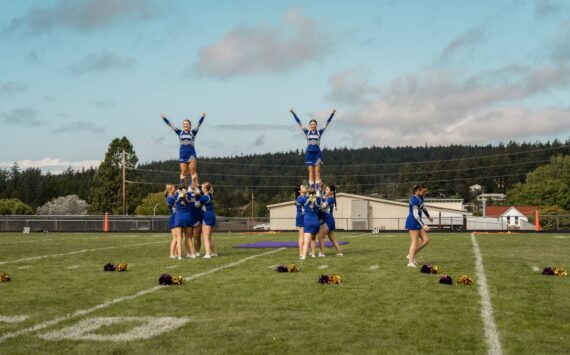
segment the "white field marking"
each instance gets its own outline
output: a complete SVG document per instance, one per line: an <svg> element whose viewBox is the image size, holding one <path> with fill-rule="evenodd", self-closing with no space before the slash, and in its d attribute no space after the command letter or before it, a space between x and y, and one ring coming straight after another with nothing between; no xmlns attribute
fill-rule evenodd
<svg viewBox="0 0 570 355"><path fill-rule="evenodd" d="M29 261L47 258L52 257L58 257L78 254L95 251L114 249L141 246L156 244L162 244L168 241L161 241L159 242L155 242L135 244L122 246L116 246L87 249L65 253L46 255L26 258L18 259L14 260L0 261L0 265L25 261Z"/></svg>
<svg viewBox="0 0 570 355"><path fill-rule="evenodd" d="M379 269L379 265L373 265L369 267L369 270L374 270Z"/></svg>
<svg viewBox="0 0 570 355"><path fill-rule="evenodd" d="M1 242L0 245L20 244L25 243L33 243L40 242L51 241L54 239L40 239L36 240L29 240L23 241L5 242Z"/></svg>
<svg viewBox="0 0 570 355"><path fill-rule="evenodd" d="M173 269L179 267L179 265L171 265L173 266L168 266L165 268L169 269Z"/></svg>
<svg viewBox="0 0 570 355"><path fill-rule="evenodd" d="M144 339L148 339L176 329L186 324L190 318L160 317L98 317L83 320L72 326L51 332L39 335L42 339L55 341L60 340L81 340L102 341L121 342ZM125 323L128 322L144 322L142 324L126 331L126 332L114 334L97 334L93 332L101 327L119 323Z"/></svg>
<svg viewBox="0 0 570 355"><path fill-rule="evenodd" d="M533 266L532 269L534 272L540 272L540 268L536 266Z"/></svg>
<svg viewBox="0 0 570 355"><path fill-rule="evenodd" d="M324 269L328 268L328 265L321 265L320 264L319 269Z"/></svg>
<svg viewBox="0 0 570 355"><path fill-rule="evenodd" d="M567 239L570 237L566 236L556 236L553 238L562 239Z"/></svg>
<svg viewBox="0 0 570 355"><path fill-rule="evenodd" d="M168 286L159 285L149 289L143 290L128 296L119 297L87 309L79 310L65 316L57 317L51 320L40 323L28 328L9 333L6 333L0 336L0 343L8 339L35 332L57 324L67 320L81 317L101 309L107 308L118 303L135 299L158 291ZM268 252L257 254L244 258L232 263L228 264L197 274L185 277L186 282L229 268L233 267L250 260L275 253L287 249L283 247L278 249L272 250Z"/></svg>
<svg viewBox="0 0 570 355"><path fill-rule="evenodd" d="M19 269L27 269L32 267L32 265L24 265L26 266L21 266L17 268Z"/></svg>
<svg viewBox="0 0 570 355"><path fill-rule="evenodd" d="M80 264L72 265L66 268L69 270L71 270L75 269L80 268L80 265L78 265Z"/></svg>
<svg viewBox="0 0 570 355"><path fill-rule="evenodd" d="M374 235L370 232L366 233L365 233L357 235L353 235L343 236L339 235L339 238L342 239L342 238L349 239L359 238L365 236L370 236Z"/></svg>
<svg viewBox="0 0 570 355"><path fill-rule="evenodd" d="M273 265L268 266L269 269L274 269L279 265L277 264Z"/></svg>
<svg viewBox="0 0 570 355"><path fill-rule="evenodd" d="M488 354L495 355L502 355L502 350L496 325L494 319L492 306L486 278L484 271L482 256L474 233L471 233L471 238L473 246L473 250L475 257L475 261L478 289L481 299L481 316L484 324L486 341L488 346Z"/></svg>
<svg viewBox="0 0 570 355"><path fill-rule="evenodd" d="M23 316L0 316L0 323L17 323L22 322L28 319L30 317L26 315L21 315Z"/></svg>

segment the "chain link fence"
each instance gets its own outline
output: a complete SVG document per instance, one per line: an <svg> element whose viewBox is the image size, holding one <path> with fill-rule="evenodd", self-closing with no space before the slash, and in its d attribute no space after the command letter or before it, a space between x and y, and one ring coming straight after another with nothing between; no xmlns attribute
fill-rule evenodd
<svg viewBox="0 0 570 355"><path fill-rule="evenodd" d="M0 232L22 232L26 230L30 232L104 232L105 215L71 216L0 216ZM499 218L487 218L472 216L459 217L434 218L433 222L428 223L433 230L440 231L535 231L534 221L529 222L521 220L518 225L512 225ZM254 218L239 218L217 217L216 232L238 232L280 230L295 230L295 218L272 218L266 217ZM168 232L168 216L109 216L109 232ZM404 231L406 218L374 218L364 219L336 218L337 229L351 231ZM541 231L547 232L570 231L570 215L545 215L540 217Z"/></svg>

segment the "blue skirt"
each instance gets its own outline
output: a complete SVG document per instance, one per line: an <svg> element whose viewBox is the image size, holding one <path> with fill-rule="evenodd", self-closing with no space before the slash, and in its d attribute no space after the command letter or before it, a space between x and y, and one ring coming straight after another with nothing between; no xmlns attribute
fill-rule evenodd
<svg viewBox="0 0 570 355"><path fill-rule="evenodd" d="M175 213L174 213L172 214L171 214L169 218L168 225L169 229L171 229L171 230L175 228Z"/></svg>
<svg viewBox="0 0 570 355"><path fill-rule="evenodd" d="M174 226L177 227L193 227L191 215L190 213L181 212L177 212L176 214L175 212Z"/></svg>
<svg viewBox="0 0 570 355"><path fill-rule="evenodd" d="M308 218L305 215L303 229L304 227L304 233L316 234L318 233L320 228L320 224L318 218Z"/></svg>
<svg viewBox="0 0 570 355"><path fill-rule="evenodd" d="M408 230L420 230L423 228L413 216L408 216L406 220L405 229Z"/></svg>
<svg viewBox="0 0 570 355"><path fill-rule="evenodd" d="M303 227L304 223L304 215L302 214L297 214L296 217L296 222L295 226L298 227Z"/></svg>
<svg viewBox="0 0 570 355"><path fill-rule="evenodd" d="M216 216L214 211L206 211L204 214L203 221L203 225L212 226L212 227L216 225Z"/></svg>
<svg viewBox="0 0 570 355"><path fill-rule="evenodd" d="M184 163L188 163L192 160L197 160L197 155L195 149L191 146L186 147L188 148L181 149L183 148L180 149L179 158L179 162Z"/></svg>
<svg viewBox="0 0 570 355"><path fill-rule="evenodd" d="M320 150L316 151L308 151L306 152L305 163L307 166L311 166L322 165L322 155Z"/></svg>
<svg viewBox="0 0 570 355"><path fill-rule="evenodd" d="M334 231L336 230L336 226L334 217L331 215L330 215L326 218L325 219L325 223L324 223L327 227L329 231Z"/></svg>

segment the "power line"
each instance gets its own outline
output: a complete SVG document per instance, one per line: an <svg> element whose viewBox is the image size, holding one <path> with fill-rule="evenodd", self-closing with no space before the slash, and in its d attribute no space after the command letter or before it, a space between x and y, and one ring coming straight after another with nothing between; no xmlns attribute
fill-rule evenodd
<svg viewBox="0 0 570 355"><path fill-rule="evenodd" d="M505 164L470 167L454 169L447 169L426 171L406 172L391 173L371 174L348 174L340 175L324 174L320 176L327 177L345 178L348 177L370 177L393 176L427 174L450 172L454 172L474 170L499 168L500 167L506 167L528 165L549 162L550 158L546 160L541 160L526 162L520 162ZM213 173L201 173L201 175L210 176L242 177L274 178L305 178L307 175L263 175L241 174ZM130 170L148 172L168 173L173 174L179 174L179 171L132 168L127 168Z"/></svg>

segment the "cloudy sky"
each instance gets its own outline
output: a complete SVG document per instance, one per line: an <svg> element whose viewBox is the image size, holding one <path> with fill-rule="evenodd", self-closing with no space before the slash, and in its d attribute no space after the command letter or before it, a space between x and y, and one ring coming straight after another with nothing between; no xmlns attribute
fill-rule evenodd
<svg viewBox="0 0 570 355"><path fill-rule="evenodd" d="M31 1L2 0L0 10L0 167L10 166L14 160L25 166L38 166L47 170L94 165L102 158L113 137L128 136L141 161L163 160L177 157L177 138L159 118L161 111L179 124L185 117L195 121L204 110L208 115L197 139L198 156L222 156L290 150L304 147L304 138L287 110L292 106L305 121L312 117L323 120L334 107L339 112L323 139L324 147L346 147L416 145L481 144L520 140L568 139L570 130L570 2L562 0L415 1L294 1L54 0Z"/></svg>

